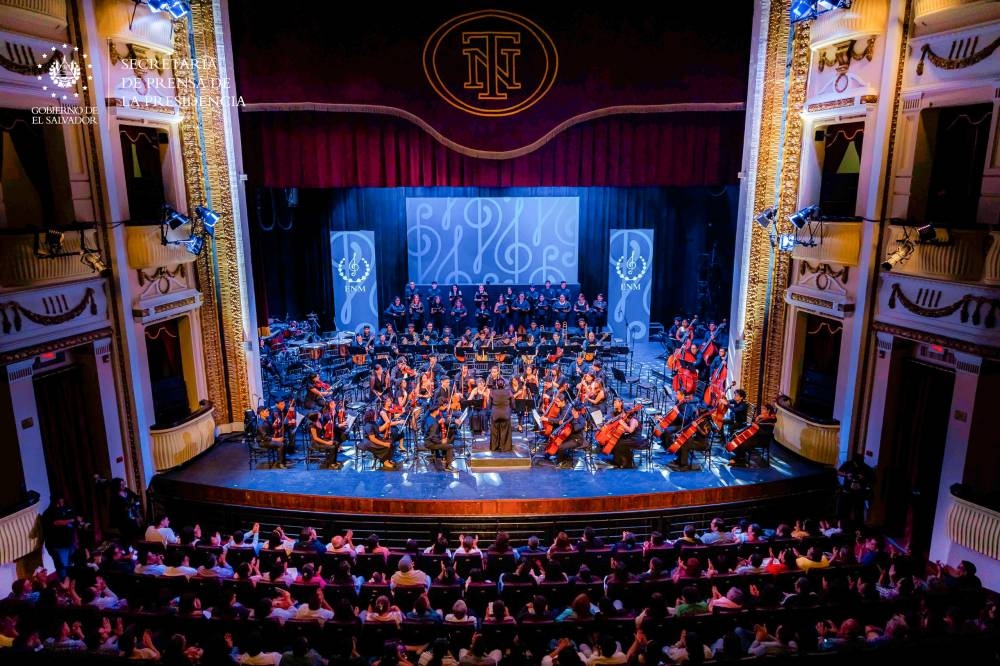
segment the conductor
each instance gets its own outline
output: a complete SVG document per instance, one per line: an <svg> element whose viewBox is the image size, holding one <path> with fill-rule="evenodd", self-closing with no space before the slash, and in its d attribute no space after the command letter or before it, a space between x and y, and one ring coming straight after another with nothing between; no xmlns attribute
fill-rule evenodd
<svg viewBox="0 0 1000 666"><path fill-rule="evenodd" d="M491 417L490 450L501 452L512 452L511 407L512 395L503 378L499 377L495 380L494 387L490 391Z"/></svg>

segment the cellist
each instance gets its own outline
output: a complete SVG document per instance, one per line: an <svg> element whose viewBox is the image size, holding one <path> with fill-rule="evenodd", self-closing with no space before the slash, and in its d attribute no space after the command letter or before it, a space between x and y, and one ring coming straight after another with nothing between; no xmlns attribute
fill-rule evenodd
<svg viewBox="0 0 1000 666"><path fill-rule="evenodd" d="M706 405L714 406L719 399L724 398L728 373L728 356L726 348L719 348L717 355L713 360L708 373L708 385L703 399Z"/></svg>
<svg viewBox="0 0 1000 666"><path fill-rule="evenodd" d="M546 460L552 460L552 456L555 456L558 467L562 469L570 469L574 467L572 453L576 449L588 446L584 434L586 425L585 406L581 403L574 403L571 408L569 417L554 429L548 441L545 456Z"/></svg>
<svg viewBox="0 0 1000 666"><path fill-rule="evenodd" d="M634 414L626 414L622 398L616 397L613 401L612 412L609 418L609 424L616 419L622 419L622 434L612 450L612 465L619 469L634 469L634 449L641 445L639 418Z"/></svg>

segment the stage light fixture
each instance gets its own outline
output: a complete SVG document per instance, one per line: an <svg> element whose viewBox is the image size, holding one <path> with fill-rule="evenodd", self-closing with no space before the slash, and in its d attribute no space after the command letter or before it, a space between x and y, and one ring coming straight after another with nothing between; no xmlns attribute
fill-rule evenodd
<svg viewBox="0 0 1000 666"><path fill-rule="evenodd" d="M171 230L175 230L181 226L190 223L190 218L174 209L168 205L165 204L163 208L163 219L162 224L165 224L169 226Z"/></svg>
<svg viewBox="0 0 1000 666"><path fill-rule="evenodd" d="M183 18L189 13L190 9L189 3L182 0L147 0L147 4L153 13L163 12L168 13L172 19L177 20Z"/></svg>
<svg viewBox="0 0 1000 666"><path fill-rule="evenodd" d="M924 243L936 240L937 234L935 227L933 223L928 223L917 228L918 240Z"/></svg>
<svg viewBox="0 0 1000 666"><path fill-rule="evenodd" d="M909 258L914 250L913 244L907 240L903 240L897 249L888 256L881 264L881 268L886 271L891 271L895 266Z"/></svg>
<svg viewBox="0 0 1000 666"><path fill-rule="evenodd" d="M755 217L755 220L761 227L766 228L770 226L774 221L777 212L776 207L771 207L766 209L760 213Z"/></svg>
<svg viewBox="0 0 1000 666"><path fill-rule="evenodd" d="M171 4L171 0L147 0L147 4L154 13L162 11L166 11L167 7Z"/></svg>
<svg viewBox="0 0 1000 666"><path fill-rule="evenodd" d="M103 277L109 276L111 272L110 269L104 261L99 253L95 251L87 251L81 255L81 262L95 272Z"/></svg>
<svg viewBox="0 0 1000 666"><path fill-rule="evenodd" d="M201 221L205 232L207 235L214 237L214 232L215 226L220 216L214 211L206 206L198 206L195 210L196 214Z"/></svg>
<svg viewBox="0 0 1000 666"><path fill-rule="evenodd" d="M191 254L197 256L200 254L204 246L204 238L201 236L192 236L192 237L179 243L181 245Z"/></svg>
<svg viewBox="0 0 1000 666"><path fill-rule="evenodd" d="M793 251L796 245L796 238L794 233L788 233L782 234L778 237L778 249L782 252L789 252Z"/></svg>
<svg viewBox="0 0 1000 666"><path fill-rule="evenodd" d="M810 221L819 215L819 209L818 205L810 205L790 215L788 219L797 229L802 229Z"/></svg>

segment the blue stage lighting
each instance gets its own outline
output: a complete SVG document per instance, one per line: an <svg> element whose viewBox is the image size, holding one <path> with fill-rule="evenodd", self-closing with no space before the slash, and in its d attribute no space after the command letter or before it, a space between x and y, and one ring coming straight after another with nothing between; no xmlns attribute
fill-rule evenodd
<svg viewBox="0 0 1000 666"><path fill-rule="evenodd" d="M175 230L181 226L190 223L190 218L186 215L165 204L163 208L163 217L162 224L170 225L169 226L171 230Z"/></svg>
<svg viewBox="0 0 1000 666"><path fill-rule="evenodd" d="M796 212L789 216L789 220L796 228L801 229L810 221L814 220L819 215L820 211L818 205L810 205Z"/></svg>
<svg viewBox="0 0 1000 666"><path fill-rule="evenodd" d="M198 217L202 222L205 233L214 237L214 232L215 226L220 216L213 210L205 206L198 206L195 210Z"/></svg>
<svg viewBox="0 0 1000 666"><path fill-rule="evenodd" d="M204 238L201 236L192 236L192 237L180 243L189 253L196 256L200 254L204 246Z"/></svg>
<svg viewBox="0 0 1000 666"><path fill-rule="evenodd" d="M795 233L790 233L788 234L781 234L778 239L778 250L784 252L789 252L793 251L796 245Z"/></svg>

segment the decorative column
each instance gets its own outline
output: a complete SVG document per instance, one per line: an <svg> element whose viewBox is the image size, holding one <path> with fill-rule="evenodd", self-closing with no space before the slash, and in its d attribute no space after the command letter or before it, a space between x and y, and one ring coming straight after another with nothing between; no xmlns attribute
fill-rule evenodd
<svg viewBox="0 0 1000 666"><path fill-rule="evenodd" d="M970 438L973 412L979 383L982 358L964 352L954 351L956 359L954 389L942 463L929 559L934 560L948 561L952 544L947 528L949 511L952 505L950 488L953 484L962 482Z"/></svg>
<svg viewBox="0 0 1000 666"><path fill-rule="evenodd" d="M50 489L48 480L33 383L33 371L34 357L6 366L7 387L19 446L26 489L38 492L40 496L40 509L47 507L50 494Z"/></svg>
<svg viewBox="0 0 1000 666"><path fill-rule="evenodd" d="M125 455L117 406L114 372L112 361L112 341L109 337L94 341L86 348L90 369L96 379L96 386L101 404L102 416L105 431L112 477L127 479Z"/></svg>
<svg viewBox="0 0 1000 666"><path fill-rule="evenodd" d="M237 94L226 75L227 70L217 38L221 31L221 19L215 13L216 3L192 3L189 22L175 24L175 56L197 65L197 75L202 84L199 96L194 94L193 67L174 68L179 89L191 91L181 125L182 147L189 211L206 204L221 216L215 228L214 243L209 238L196 263L199 286L205 298L200 314L204 359L209 398L215 406L217 422L225 425L251 405L245 340L252 338L245 329L247 300L241 285L251 277L245 275L235 195L236 166L226 142L232 142L232 133L226 129L229 96Z"/></svg>

